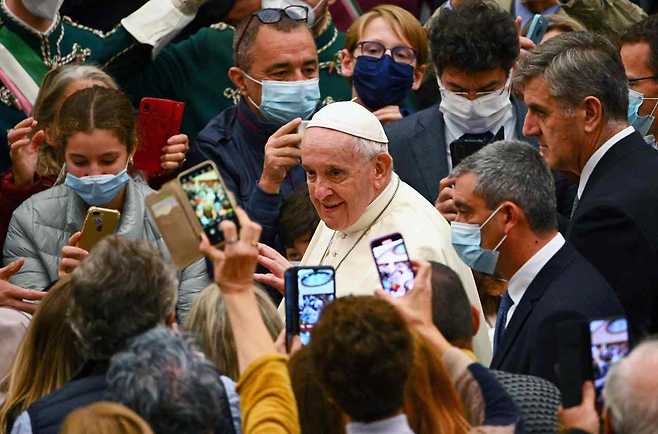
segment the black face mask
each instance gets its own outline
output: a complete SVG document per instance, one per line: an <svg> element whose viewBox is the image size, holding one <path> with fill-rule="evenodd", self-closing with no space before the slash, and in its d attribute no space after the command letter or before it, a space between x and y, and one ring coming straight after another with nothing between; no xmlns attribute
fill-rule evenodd
<svg viewBox="0 0 658 434"><path fill-rule="evenodd" d="M363 55L357 57L353 80L356 91L360 99L369 110L376 110L389 105L398 105L403 102L410 91L413 84L413 76L414 70L411 65L395 62L390 55L386 54L380 58Z"/></svg>

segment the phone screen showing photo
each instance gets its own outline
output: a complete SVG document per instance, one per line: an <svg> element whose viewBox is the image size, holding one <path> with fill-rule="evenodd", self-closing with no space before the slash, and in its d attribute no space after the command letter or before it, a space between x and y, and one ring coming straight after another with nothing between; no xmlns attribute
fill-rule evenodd
<svg viewBox="0 0 658 434"><path fill-rule="evenodd" d="M390 294L396 297L402 296L413 287L414 278L414 274L403 238L400 234L393 234L390 236L373 241L371 247L382 285L383 289Z"/></svg>
<svg viewBox="0 0 658 434"><path fill-rule="evenodd" d="M629 337L627 320L623 317L608 319L590 321L591 346L593 373L594 382L597 398L597 406L602 406L603 403L602 392L607 376L611 367L617 363L629 353Z"/></svg>
<svg viewBox="0 0 658 434"><path fill-rule="evenodd" d="M300 339L303 345L307 345L310 341L311 335L311 330L318 321L324 307L334 300L335 296L335 273L333 269L327 268L300 268L297 272L298 300Z"/></svg>
<svg viewBox="0 0 658 434"><path fill-rule="evenodd" d="M213 244L218 244L223 242L223 234L220 228L221 221L230 220L238 224L236 212L229 198L224 185L217 171L212 165L208 164L180 178L182 188L186 194L196 216L209 240Z"/></svg>

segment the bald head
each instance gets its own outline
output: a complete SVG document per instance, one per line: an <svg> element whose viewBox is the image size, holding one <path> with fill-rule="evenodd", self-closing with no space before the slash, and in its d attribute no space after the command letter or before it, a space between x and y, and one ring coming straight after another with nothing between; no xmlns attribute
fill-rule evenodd
<svg viewBox="0 0 658 434"><path fill-rule="evenodd" d="M658 370L658 339L653 339L643 343L634 349L629 356L611 369L604 390L604 396L615 434L653 434L658 424L658 401L655 394L658 389L658 378L655 374Z"/></svg>

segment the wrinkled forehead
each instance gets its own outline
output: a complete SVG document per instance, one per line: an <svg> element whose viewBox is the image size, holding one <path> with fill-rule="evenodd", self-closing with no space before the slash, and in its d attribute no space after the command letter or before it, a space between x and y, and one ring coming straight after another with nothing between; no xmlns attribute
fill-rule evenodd
<svg viewBox="0 0 658 434"><path fill-rule="evenodd" d="M346 133L327 128L319 127L306 128L303 135L301 147L302 159L313 160L319 159L331 161L351 162L358 163L360 157L357 146L357 138Z"/></svg>

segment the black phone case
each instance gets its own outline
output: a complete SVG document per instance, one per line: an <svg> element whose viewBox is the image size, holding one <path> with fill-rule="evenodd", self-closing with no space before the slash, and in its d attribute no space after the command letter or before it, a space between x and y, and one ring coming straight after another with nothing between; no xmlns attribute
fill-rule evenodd
<svg viewBox="0 0 658 434"><path fill-rule="evenodd" d="M563 407L567 408L579 405L582 400L582 386L585 381L592 379L592 366L589 324L583 320L567 320L556 324L556 333L558 337L558 375Z"/></svg>

